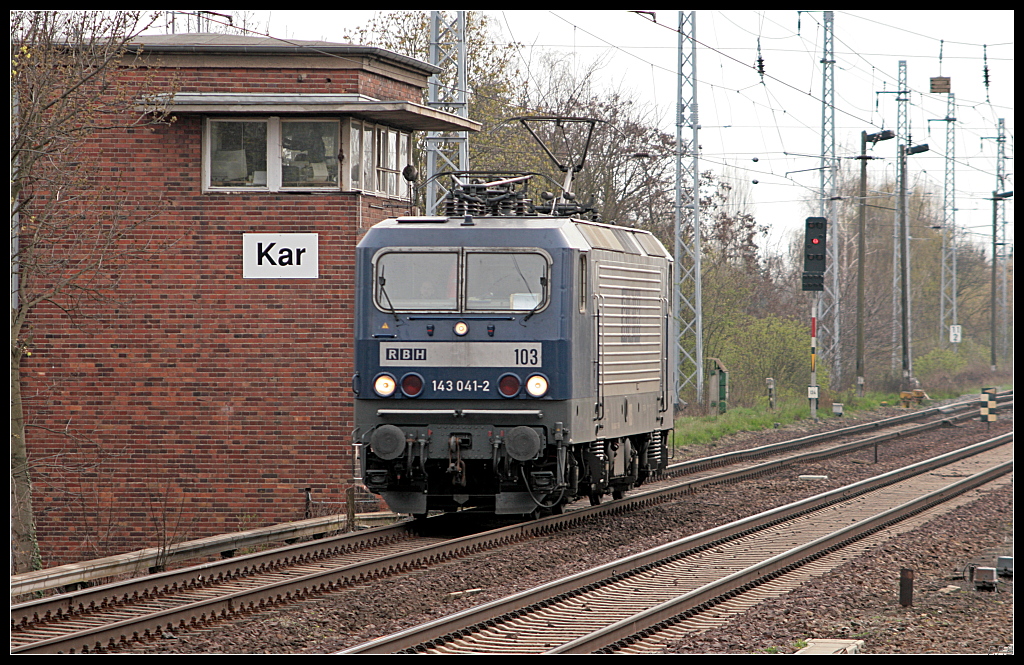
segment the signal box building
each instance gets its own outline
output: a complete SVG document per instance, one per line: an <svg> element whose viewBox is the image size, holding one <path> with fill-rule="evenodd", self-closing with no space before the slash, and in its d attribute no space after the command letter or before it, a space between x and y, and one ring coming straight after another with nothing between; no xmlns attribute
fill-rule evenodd
<svg viewBox="0 0 1024 665"><path fill-rule="evenodd" d="M304 518L311 508L339 513L356 469L352 433L353 319L355 246L360 233L382 219L411 213L411 187L401 173L410 160L414 132L478 130L477 123L423 106L421 100L434 66L381 49L321 42L289 42L232 35L145 36L139 43L152 85L131 114L144 114L153 103L166 103L173 121L125 131L100 132L89 143L104 159L98 176L125 182L131 203L147 221L139 230L152 250L118 274L118 300L90 306L91 324L76 327L58 309L38 308L31 319L33 345L22 371L38 535L43 567Z"/></svg>

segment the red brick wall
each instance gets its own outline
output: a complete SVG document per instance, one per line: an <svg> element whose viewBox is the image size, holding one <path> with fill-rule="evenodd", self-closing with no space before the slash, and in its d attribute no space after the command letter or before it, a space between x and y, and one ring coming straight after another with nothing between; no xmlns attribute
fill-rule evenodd
<svg viewBox="0 0 1024 665"><path fill-rule="evenodd" d="M31 319L34 345L22 368L39 543L44 567L304 517L306 487L312 489L314 500L340 504L353 475L351 380L355 243L360 230L390 214L381 200L343 191L325 194L201 193L201 117L181 116L171 125L105 133L90 144L104 157L100 177L124 176L130 183L131 203L156 216L135 237L150 240L151 253L125 270L118 282L119 303L95 304L87 311L97 319L80 330L54 307L40 307ZM242 279L242 235L248 232L319 233L319 279ZM339 72L323 90L297 83L297 71L203 71L179 72L184 90L233 89L287 91L286 80L301 92L344 92L340 82L354 83L352 72ZM392 81L361 84L364 88L403 89L409 98L419 99L420 91ZM309 79L329 76L319 69Z"/></svg>
<svg viewBox="0 0 1024 665"><path fill-rule="evenodd" d="M205 67L201 69L173 69L161 77L169 84L176 78L178 91L188 93L207 92L298 93L357 93L381 100L423 102L423 92L420 88L398 81L371 76L355 69L345 70L221 67ZM149 70L143 70L139 75L149 75Z"/></svg>

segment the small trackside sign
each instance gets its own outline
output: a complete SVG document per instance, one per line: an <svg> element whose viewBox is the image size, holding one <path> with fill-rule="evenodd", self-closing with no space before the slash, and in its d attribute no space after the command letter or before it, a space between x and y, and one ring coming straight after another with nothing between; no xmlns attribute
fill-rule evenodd
<svg viewBox="0 0 1024 665"><path fill-rule="evenodd" d="M243 235L243 278L283 278L314 279L318 278L318 233L248 233Z"/></svg>

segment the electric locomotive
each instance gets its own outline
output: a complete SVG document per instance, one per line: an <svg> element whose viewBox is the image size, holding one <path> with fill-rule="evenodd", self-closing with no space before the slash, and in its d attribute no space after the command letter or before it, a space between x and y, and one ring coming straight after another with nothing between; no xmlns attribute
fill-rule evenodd
<svg viewBox="0 0 1024 665"><path fill-rule="evenodd" d="M356 260L355 423L363 483L395 512L424 516L428 511L478 507L501 515L557 513L568 503L585 496L595 505L607 494L617 498L667 465L666 436L671 424L668 354L672 258L659 241L647 231L595 222L578 213L583 209L565 195L535 205L524 194L531 174L464 175L450 192L446 215L397 217L374 225L358 243Z"/></svg>

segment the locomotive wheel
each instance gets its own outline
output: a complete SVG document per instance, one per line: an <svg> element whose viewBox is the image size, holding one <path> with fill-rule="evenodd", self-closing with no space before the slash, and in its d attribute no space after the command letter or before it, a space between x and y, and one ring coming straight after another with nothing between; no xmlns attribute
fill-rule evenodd
<svg viewBox="0 0 1024 665"><path fill-rule="evenodd" d="M599 493L591 493L589 496L591 506L596 506L601 504L602 499L602 495Z"/></svg>

